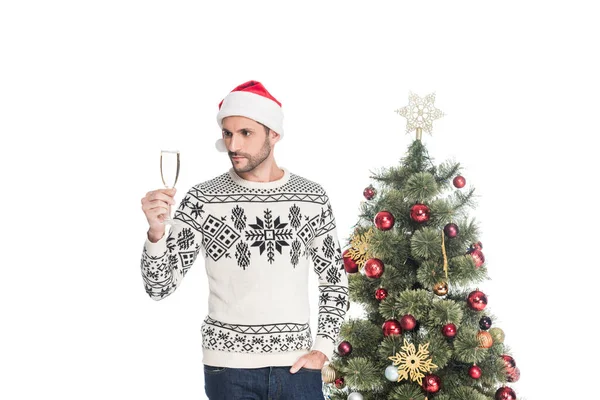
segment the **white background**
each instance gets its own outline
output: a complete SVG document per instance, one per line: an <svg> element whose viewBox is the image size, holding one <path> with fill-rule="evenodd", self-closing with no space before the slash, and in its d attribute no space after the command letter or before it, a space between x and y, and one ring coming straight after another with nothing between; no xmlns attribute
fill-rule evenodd
<svg viewBox="0 0 600 400"><path fill-rule="evenodd" d="M250 79L260 80L284 105L286 134L274 152L280 165L322 184L329 193L342 238L349 237L372 170L397 164L414 136L405 134L406 120L393 111L407 104L409 90L422 96L436 92L436 106L446 113L423 138L436 163L452 158L460 162L469 185L475 186L479 204L470 214L478 220L491 280L481 285L521 371L521 380L513 385L520 398L536 399L592 397L597 390L595 307L598 279L598 200L590 194L597 179L598 77L596 14L581 2L526 1L255 2L107 1L3 2L0 8L0 114L3 228L1 242L2 293L0 341L0 397L4 399L204 399L200 328L206 310L207 290L203 261L197 262L175 294L157 303L144 293L139 263L147 226L139 201L147 191L161 187L158 162L160 148L179 148L183 155L177 202L189 187L225 171L231 165L225 155L214 151L214 141L220 134L215 118L219 101L235 86Z"/></svg>

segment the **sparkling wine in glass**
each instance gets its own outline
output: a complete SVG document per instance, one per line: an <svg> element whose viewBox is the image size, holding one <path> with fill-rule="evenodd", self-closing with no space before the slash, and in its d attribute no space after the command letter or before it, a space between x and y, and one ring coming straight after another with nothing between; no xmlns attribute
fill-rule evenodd
<svg viewBox="0 0 600 400"><path fill-rule="evenodd" d="M174 188L178 179L180 168L180 152L177 150L161 150L160 163L161 178L166 189ZM165 224L174 225L178 224L171 218L171 208L170 204L168 214L163 223Z"/></svg>

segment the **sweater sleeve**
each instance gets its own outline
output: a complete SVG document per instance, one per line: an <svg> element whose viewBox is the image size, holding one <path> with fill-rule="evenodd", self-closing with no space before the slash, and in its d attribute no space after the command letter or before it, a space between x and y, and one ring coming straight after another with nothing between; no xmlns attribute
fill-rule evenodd
<svg viewBox="0 0 600 400"><path fill-rule="evenodd" d="M330 202L325 193L326 202L321 209L318 226L309 249L318 278L319 298L318 324L316 338L311 350L319 350L331 360L335 349L340 327L344 320L349 301L347 276L343 264L342 254L338 238L335 220Z"/></svg>
<svg viewBox="0 0 600 400"><path fill-rule="evenodd" d="M202 218L203 206L188 192L179 205L173 216L180 224L173 226L168 226L162 238L154 244L146 236L141 259L141 272L146 293L154 300L161 300L175 291L188 271L194 263L201 248L202 240L202 229L198 221Z"/></svg>

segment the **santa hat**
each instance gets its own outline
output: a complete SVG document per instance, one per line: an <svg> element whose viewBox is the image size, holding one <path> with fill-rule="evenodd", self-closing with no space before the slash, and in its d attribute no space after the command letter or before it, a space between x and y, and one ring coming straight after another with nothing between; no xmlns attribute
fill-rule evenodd
<svg viewBox="0 0 600 400"><path fill-rule="evenodd" d="M225 117L232 116L241 116L249 118L266 126L283 137L283 115L281 103L270 94L260 82L251 80L234 88L219 104L219 110L217 114L217 122L222 130L222 121ZM222 138L216 141L216 146L219 151L224 152L228 151Z"/></svg>

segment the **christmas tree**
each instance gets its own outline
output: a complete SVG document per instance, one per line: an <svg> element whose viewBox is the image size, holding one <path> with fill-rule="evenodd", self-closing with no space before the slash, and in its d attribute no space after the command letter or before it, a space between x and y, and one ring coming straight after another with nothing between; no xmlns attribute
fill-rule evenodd
<svg viewBox="0 0 600 400"><path fill-rule="evenodd" d="M362 305L365 318L349 318L340 328L340 341L333 359L322 370L326 398L334 400L416 399L455 400L508 400L518 398L509 383L519 380L520 372L504 341L504 334L487 306L487 297L476 285L489 278L476 221L467 214L474 206L474 189L467 186L459 163L448 161L436 166L421 140L423 130L431 135L433 121L444 114L434 106L435 94L422 98L412 93L408 96L410 105L395 111L407 119L407 133L415 131L417 135L399 165L372 174L373 181L364 191L365 200L360 207L360 215L344 252L344 266L348 274L351 305Z"/></svg>

